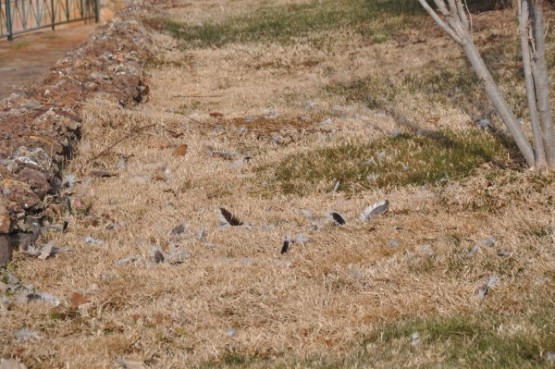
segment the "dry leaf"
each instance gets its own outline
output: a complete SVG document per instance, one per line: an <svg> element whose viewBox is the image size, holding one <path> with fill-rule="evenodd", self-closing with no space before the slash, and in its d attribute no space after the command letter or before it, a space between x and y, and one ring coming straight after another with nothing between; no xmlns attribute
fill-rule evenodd
<svg viewBox="0 0 555 369"><path fill-rule="evenodd" d="M88 299L83 295L77 292L73 292L70 297L70 304L73 309L75 309L79 308L79 306L84 304L88 302Z"/></svg>
<svg viewBox="0 0 555 369"><path fill-rule="evenodd" d="M179 146L172 152L172 156L176 156L174 157L181 156L185 156L185 155L187 152L188 146L185 144L183 144Z"/></svg>
<svg viewBox="0 0 555 369"><path fill-rule="evenodd" d="M210 116L214 118L219 118L217 119L223 118L224 114L219 112L212 112L208 114L210 115Z"/></svg>

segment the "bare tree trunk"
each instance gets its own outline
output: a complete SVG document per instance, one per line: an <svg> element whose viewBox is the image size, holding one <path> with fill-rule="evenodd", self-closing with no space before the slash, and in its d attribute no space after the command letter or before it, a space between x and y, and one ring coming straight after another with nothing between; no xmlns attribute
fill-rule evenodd
<svg viewBox="0 0 555 369"><path fill-rule="evenodd" d="M537 104L538 109L542 126L543 139L546 155L548 169L555 169L555 133L553 127L553 118L550 97L549 77L545 60L545 31L543 17L542 0L526 0L531 4L530 11L531 15L533 40L536 48L532 64L532 71L536 88Z"/></svg>
<svg viewBox="0 0 555 369"><path fill-rule="evenodd" d="M533 149L522 128L511 109L502 95L488 69L471 39L464 39L462 45L464 51L474 70L483 84L489 98L505 124L520 150L529 166L534 167L536 163Z"/></svg>
<svg viewBox="0 0 555 369"><path fill-rule="evenodd" d="M527 163L530 167L534 167L536 164L534 151L521 126L514 115L493 79L473 41L468 19L461 0L433 0L437 8L437 11L431 8L426 0L418 0L424 9L429 13L436 22L450 37L460 44L464 51L474 70L484 85L487 94L516 143ZM542 105L539 108L541 113Z"/></svg>
<svg viewBox="0 0 555 369"><path fill-rule="evenodd" d="M530 23L530 16L528 0L518 0L519 27L519 31L524 72L528 106L532 131L533 135L535 150L535 166L543 169L546 165L546 157L543 140L542 129L536 102L537 100L534 77L532 76L531 43L529 31Z"/></svg>

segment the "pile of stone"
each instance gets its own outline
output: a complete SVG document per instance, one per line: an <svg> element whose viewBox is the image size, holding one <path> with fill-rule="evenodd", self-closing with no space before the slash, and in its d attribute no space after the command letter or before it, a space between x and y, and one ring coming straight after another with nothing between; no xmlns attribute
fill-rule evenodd
<svg viewBox="0 0 555 369"><path fill-rule="evenodd" d="M80 136L83 111L86 101L99 95L117 101L122 105L140 102L149 90L143 79L143 65L151 56L152 41L144 27L130 16L124 16L96 30L85 44L71 51L53 67L45 77L19 94L13 94L0 102L0 266L9 262L12 247L26 248L37 236L50 206L57 207L56 198L62 184L61 170L65 162L70 159Z"/></svg>

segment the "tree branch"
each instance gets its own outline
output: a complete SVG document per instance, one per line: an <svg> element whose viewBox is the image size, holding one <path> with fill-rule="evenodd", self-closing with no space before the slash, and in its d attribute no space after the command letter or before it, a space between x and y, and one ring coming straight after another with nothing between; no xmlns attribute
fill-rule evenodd
<svg viewBox="0 0 555 369"><path fill-rule="evenodd" d="M517 120L513 112L505 100L478 51L472 41L462 45L463 49L475 72L484 85L484 87L488 96L514 140L529 166L534 168L535 164L535 157L533 149L520 124Z"/></svg>
<svg viewBox="0 0 555 369"><path fill-rule="evenodd" d="M547 165L551 170L555 169L555 134L553 126L553 116L550 99L549 77L545 57L545 35L542 4L542 0L527 0L530 5L530 17L532 21L533 36L533 40L536 46L536 51L532 65L532 70L536 90L537 106L542 127L543 140L546 154Z"/></svg>
<svg viewBox="0 0 555 369"><path fill-rule="evenodd" d="M487 94L511 134L529 166L533 167L535 164L535 157L533 149L520 124L500 91L472 40L472 37L468 28L464 26L464 22L460 19L459 14L462 4L455 3L463 0L433 0L447 20L447 23L430 7L426 0L418 0L424 9L428 12L440 27L461 45L475 72L483 83ZM446 4L450 4L448 9Z"/></svg>
<svg viewBox="0 0 555 369"><path fill-rule="evenodd" d="M444 22L441 18L429 5L426 0L418 0L423 7L434 20L450 37L454 39L457 43L462 44L463 40L449 25ZM443 7L445 11L448 14L447 10L443 2ZM436 5L441 1L439 0L434 0L436 3ZM439 5L438 7L443 14L442 8Z"/></svg>
<svg viewBox="0 0 555 369"><path fill-rule="evenodd" d="M438 9L443 16L447 16L449 15L449 11L448 11L446 6L444 0L434 0L434 2L436 5Z"/></svg>
<svg viewBox="0 0 555 369"><path fill-rule="evenodd" d="M459 17L463 25L466 30L470 30L469 23L469 21L466 14L465 8L460 0L456 4Z"/></svg>
<svg viewBox="0 0 555 369"><path fill-rule="evenodd" d="M546 163L546 157L542 135L541 124L536 103L536 92L531 63L531 44L529 36L530 15L529 10L528 0L518 0L519 22L519 32L523 65L528 106L535 149L535 166L539 168L545 167Z"/></svg>

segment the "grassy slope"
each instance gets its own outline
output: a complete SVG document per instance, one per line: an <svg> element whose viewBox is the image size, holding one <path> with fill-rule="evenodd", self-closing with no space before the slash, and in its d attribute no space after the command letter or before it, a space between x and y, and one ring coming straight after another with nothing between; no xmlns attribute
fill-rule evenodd
<svg viewBox="0 0 555 369"><path fill-rule="evenodd" d="M480 131L470 122L491 110L461 57L410 1L290 1L264 2L243 0L217 3L198 1L184 8L152 16L144 21L171 37L155 36L163 46L151 68L151 102L130 111L102 101L91 102L80 155L69 169L84 180L72 190L83 205L73 218L69 235L44 235L75 250L44 262L19 255L9 269L23 280L63 298L61 307L17 303L1 313L2 356L19 356L31 367L113 367L120 358L137 360L147 367L300 368L419 367L517 368L548 366L554 348L553 176L525 172L513 147L502 134ZM496 13L474 17L478 42L512 101L521 97L511 27ZM355 221L363 207L385 197L391 201L391 212L367 224ZM153 245L168 255L176 248L190 253L184 264L153 264L151 253ZM219 228L217 208L227 206L252 226ZM88 160L135 128L155 123L159 126L143 135L134 135L97 160ZM287 255L278 254L284 237L303 233L311 239L306 245L294 244ZM38 331L44 341L16 341L12 333L24 327ZM87 180L90 169L118 170L117 178ZM501 280L482 301L477 291L492 274ZM333 209L348 218L346 227L334 226L326 214ZM71 294L76 290L89 300L77 308L71 306ZM87 247L82 238L89 235L105 241L104 247ZM170 156L173 149L184 142L190 146L184 158ZM183 221L188 229L183 236L171 236L170 230ZM139 261L118 267L116 261L135 254ZM207 230L207 240L199 241L196 237L201 228ZM126 169L117 168L123 156L129 159ZM497 240L493 246L486 245L491 236ZM305 217L307 207L315 214Z"/></svg>

